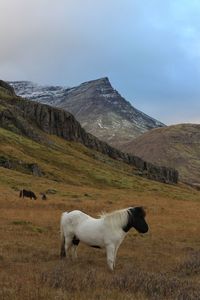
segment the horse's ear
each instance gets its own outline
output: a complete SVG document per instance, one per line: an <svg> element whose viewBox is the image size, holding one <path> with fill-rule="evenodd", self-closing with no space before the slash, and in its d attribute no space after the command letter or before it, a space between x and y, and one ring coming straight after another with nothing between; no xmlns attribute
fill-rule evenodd
<svg viewBox="0 0 200 300"><path fill-rule="evenodd" d="M146 215L148 211L148 207L146 206L144 206L142 207L145 213Z"/></svg>
<svg viewBox="0 0 200 300"><path fill-rule="evenodd" d="M146 211L145 207L142 206L141 209L141 213L143 216L144 218L146 215Z"/></svg>

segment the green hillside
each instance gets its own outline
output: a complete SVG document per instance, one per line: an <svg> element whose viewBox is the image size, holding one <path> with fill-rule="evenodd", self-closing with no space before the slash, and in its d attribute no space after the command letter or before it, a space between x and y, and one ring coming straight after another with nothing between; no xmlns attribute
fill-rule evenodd
<svg viewBox="0 0 200 300"><path fill-rule="evenodd" d="M90 186L94 185L100 186L105 185L119 187L133 187L138 180L137 176L133 176L134 169L127 165L118 161L115 161L104 155L89 149L78 143L73 142L69 142L57 137L44 135L44 139L48 140L49 145L41 144L22 136L7 130L0 128L0 160L1 164L7 160L10 164L9 168L20 172L19 177L27 177L25 174L33 176L32 172L28 165L36 164L40 171L43 178L58 182L64 182L68 184L83 185L85 184ZM5 178L0 179L5 181Z"/></svg>

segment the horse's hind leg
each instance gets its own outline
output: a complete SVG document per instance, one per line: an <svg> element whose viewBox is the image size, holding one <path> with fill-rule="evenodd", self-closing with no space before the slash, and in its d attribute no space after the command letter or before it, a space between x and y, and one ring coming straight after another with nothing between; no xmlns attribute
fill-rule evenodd
<svg viewBox="0 0 200 300"><path fill-rule="evenodd" d="M61 258L68 256L70 247L72 246L72 239L68 237L65 237L64 234L61 238L61 242L60 255Z"/></svg>
<svg viewBox="0 0 200 300"><path fill-rule="evenodd" d="M69 237L65 237L65 245L64 243L65 255L66 257L69 256L69 249L71 248L72 244L72 239Z"/></svg>
<svg viewBox="0 0 200 300"><path fill-rule="evenodd" d="M81 240L77 239L74 235L72 242L72 258L77 259L77 248L80 241Z"/></svg>
<svg viewBox="0 0 200 300"><path fill-rule="evenodd" d="M62 258L66 256L65 247L65 237L63 236L62 235L61 242L60 257Z"/></svg>

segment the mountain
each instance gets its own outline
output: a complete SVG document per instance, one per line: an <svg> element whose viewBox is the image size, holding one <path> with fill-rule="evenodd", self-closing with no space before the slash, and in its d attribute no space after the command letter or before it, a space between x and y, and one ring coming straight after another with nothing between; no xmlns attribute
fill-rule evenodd
<svg viewBox="0 0 200 300"><path fill-rule="evenodd" d="M132 166L136 173L146 177L152 179L167 183L176 183L178 180L178 174L176 170L163 167L158 167L135 156L126 154L118 150L99 140L95 137L84 130L72 114L61 109L56 108L36 102L27 100L15 95L14 92L10 94L5 98L5 94L7 93L7 88L2 85L0 92L0 126L5 129L10 131L19 136L19 142L20 140L20 136L25 136L33 141L51 148L56 146L52 142L52 135L57 136L65 140L80 143L84 146L94 151L93 156L98 158L97 152L105 155L104 161L106 161L108 157ZM1 160L3 165L1 166L18 165L19 168L20 162L11 157L3 156ZM28 166L27 168L34 168L38 169L38 173L42 174L42 170L39 170L37 166ZM26 162L21 164L26 168Z"/></svg>
<svg viewBox="0 0 200 300"><path fill-rule="evenodd" d="M180 124L163 128L155 129L145 133L128 144L124 147L124 151L136 155L140 155L140 157L146 160L159 165L164 165L168 167L172 167L178 170L179 174L180 181L195 185L200 187L200 125L196 124Z"/></svg>
<svg viewBox="0 0 200 300"><path fill-rule="evenodd" d="M38 101L44 104L47 104L64 109L72 113L85 129L88 132L94 135L100 139L121 150L125 144L134 138L151 129L165 126L164 124L148 116L135 108L118 93L111 85L108 78L102 78L96 80L85 82L76 87L70 88L65 88L58 86L40 86L31 82L24 81L12 82L10 83L15 90L16 94L29 99Z"/></svg>

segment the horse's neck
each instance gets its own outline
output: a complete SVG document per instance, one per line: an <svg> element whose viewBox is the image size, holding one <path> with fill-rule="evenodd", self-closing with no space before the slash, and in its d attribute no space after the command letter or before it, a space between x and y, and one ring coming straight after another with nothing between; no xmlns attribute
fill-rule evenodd
<svg viewBox="0 0 200 300"><path fill-rule="evenodd" d="M133 225L132 221L132 217L130 213L128 211L128 221L126 225L124 226L122 227L124 228L122 228L125 233L126 233L131 229Z"/></svg>
<svg viewBox="0 0 200 300"><path fill-rule="evenodd" d="M107 225L113 229L117 230L121 229L125 226L126 226L127 221L128 217L127 214L127 210L120 210L122 211L118 211L114 213L113 213L103 216L104 221Z"/></svg>

